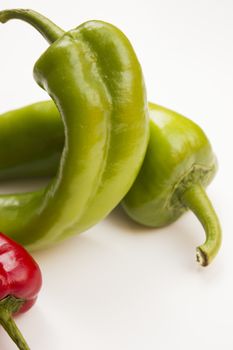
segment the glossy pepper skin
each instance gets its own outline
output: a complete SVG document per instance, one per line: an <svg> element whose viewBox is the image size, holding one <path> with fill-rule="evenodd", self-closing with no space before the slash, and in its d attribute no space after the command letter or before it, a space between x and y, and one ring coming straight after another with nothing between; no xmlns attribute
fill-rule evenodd
<svg viewBox="0 0 233 350"><path fill-rule="evenodd" d="M148 111L143 77L140 65L131 44L121 31L107 23L99 21L89 21L66 33L42 16L32 10L10 10L0 12L0 22L6 22L10 19L17 18L28 22L43 34L52 44L36 63L34 69L34 76L37 82L51 96L59 110L64 125L65 141L59 166L56 176L46 189L31 193L0 196L0 220L2 230L30 249L37 249L61 240L75 233L82 232L96 223L104 217L119 203L131 186L139 170L145 154L149 136Z"/></svg>
<svg viewBox="0 0 233 350"><path fill-rule="evenodd" d="M192 121L173 111L149 102L150 128L150 138L147 152L141 170L134 184L122 202L124 209L132 219L146 226L159 227L172 223L189 208L195 213L203 225L206 232L206 243L197 249L197 257L202 265L207 265L214 258L221 244L221 229L216 215L212 206L205 193L204 189L210 182L214 176L217 169L216 160L210 144L204 132ZM37 118L43 119L43 130L49 130L53 129L55 134L61 136L54 141L53 148L54 155L59 153L64 141L62 134L63 126L60 120L58 111L52 101L38 103L16 110L7 113L0 117L0 123L2 118L8 119L8 123L12 125L8 130L6 136L10 140L16 126L12 121L21 116L26 123L25 130L21 129L25 149L30 148L30 155L28 159L28 166L24 168L21 174L25 177L30 176L31 172L27 172L30 164L35 167L33 172L35 176L42 176L46 171L51 177L55 175L58 163L53 163L53 168L47 166L46 158L44 162L38 155L38 149L40 149L40 140L31 147L31 141L26 132L27 123L31 123L30 128L36 132ZM13 166L7 170L9 176L17 178L19 174ZM22 159L24 152L19 157L18 161L23 163ZM44 134L45 143L50 134ZM48 150L47 157L54 156ZM12 148L13 154L17 153L17 149ZM0 171L0 177L6 174ZM4 160L1 166L5 167Z"/></svg>
<svg viewBox="0 0 233 350"><path fill-rule="evenodd" d="M221 244L221 230L218 218L208 198L204 189L212 180L217 169L216 158L207 137L200 127L192 121L177 113L160 106L153 104L149 104L150 114L150 139L146 155L140 172L136 180L130 190L122 201L123 208L132 219L141 224L152 227L161 227L169 224L173 222L184 213L187 209L191 209L200 221L204 228L206 235L206 239L205 243L197 248L196 255L197 260L201 265L205 266L210 263L217 253Z"/></svg>
<svg viewBox="0 0 233 350"><path fill-rule="evenodd" d="M2 233L0 233L0 323L5 329L14 342L15 342L19 349L24 350L30 350L13 320L12 315L25 312L31 308L35 303L42 284L42 278L40 269L38 265L25 249L21 246Z"/></svg>

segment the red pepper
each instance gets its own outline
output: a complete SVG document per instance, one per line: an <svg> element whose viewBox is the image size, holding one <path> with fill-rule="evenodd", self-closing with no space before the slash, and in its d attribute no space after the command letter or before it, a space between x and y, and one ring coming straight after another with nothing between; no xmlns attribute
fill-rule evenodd
<svg viewBox="0 0 233 350"><path fill-rule="evenodd" d="M4 328L20 350L30 350L14 321L12 316L16 314L24 312L31 308L35 302L42 284L42 279L41 272L37 263L24 248L0 232L0 323Z"/></svg>

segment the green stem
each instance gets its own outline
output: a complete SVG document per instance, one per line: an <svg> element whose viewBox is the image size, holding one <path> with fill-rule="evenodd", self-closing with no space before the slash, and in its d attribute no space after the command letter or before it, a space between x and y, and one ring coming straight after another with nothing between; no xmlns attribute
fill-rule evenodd
<svg viewBox="0 0 233 350"><path fill-rule="evenodd" d="M40 32L45 38L49 43L53 43L55 41L65 33L63 30L51 21L42 15L38 13L35 11L27 9L10 9L12 10L8 10L0 11L0 23L4 23L12 19L19 19L24 21L30 24Z"/></svg>
<svg viewBox="0 0 233 350"><path fill-rule="evenodd" d="M11 296L10 296L0 301L0 323L14 342L20 350L30 350L30 349L25 340L23 336L17 326L12 317L12 313L18 311L18 310L22 305L25 301L20 299L15 298Z"/></svg>
<svg viewBox="0 0 233 350"><path fill-rule="evenodd" d="M220 247L221 243L221 229L219 221L215 211L206 193L204 188L199 184L195 184L185 190L181 196L181 200L188 208L192 210L197 217L201 223L205 231L206 239L204 243L196 249L196 257L198 262L203 266L207 266L213 259L216 255Z"/></svg>

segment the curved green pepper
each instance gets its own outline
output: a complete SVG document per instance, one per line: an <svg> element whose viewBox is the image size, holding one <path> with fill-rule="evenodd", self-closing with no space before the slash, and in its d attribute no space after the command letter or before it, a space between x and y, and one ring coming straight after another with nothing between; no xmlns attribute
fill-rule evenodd
<svg viewBox="0 0 233 350"><path fill-rule="evenodd" d="M134 220L144 225L152 227L160 227L172 223L185 212L188 208L192 210L203 226L206 234L206 239L205 243L197 248L196 253L197 261L204 266L208 265L216 255L221 245L221 230L218 218L210 202L204 189L212 180L217 169L216 157L206 136L200 127L190 120L179 114L154 104L149 104L150 114L150 139L146 155L140 172L136 180L122 203L124 209L129 216Z"/></svg>
<svg viewBox="0 0 233 350"><path fill-rule="evenodd" d="M221 244L221 229L216 215L211 204L206 195L204 189L211 181L217 169L216 160L208 140L204 133L195 123L179 114L150 102L149 106L150 120L150 139L144 163L134 184L124 199L122 203L125 210L131 218L140 223L148 226L157 227L166 225L174 221L189 208L195 213L203 225L206 232L206 243L197 249L197 259L203 265L209 264L216 254ZM33 172L33 176L54 175L58 166L58 161L52 163L49 167L47 161L48 157L55 158L62 148L64 140L63 135L63 126L60 120L58 111L52 101L38 103L6 113L0 117L0 149L1 149L2 130L7 139L11 140L21 119L21 136L24 141L23 145L24 149L18 156L18 164L24 164L24 168L14 167L14 157L10 167L6 166L4 158L0 155L0 163L5 170L0 170L0 177L5 177L6 173L9 177L30 176ZM32 144L27 132L28 124L33 135L36 134L39 122L44 131L43 140L44 145L50 142L51 128L57 137L53 143L53 148L48 149L45 158L40 153L40 138ZM13 155L17 154L18 139L11 150ZM1 123L5 121L13 127L5 130ZM25 164L25 153L28 157ZM19 122L14 123L15 119Z"/></svg>
<svg viewBox="0 0 233 350"><path fill-rule="evenodd" d="M44 35L51 45L35 64L34 75L37 82L53 99L62 117L65 136L64 147L56 176L46 188L32 193L0 196L0 215L1 229L13 238L31 249L40 248L71 235L86 230L108 214L119 202L130 188L140 168L148 142L148 111L143 77L140 65L131 44L121 31L107 23L99 21L89 21L66 33L42 16L30 10L10 10L0 12L0 22L5 22L13 18L18 18L30 23Z"/></svg>

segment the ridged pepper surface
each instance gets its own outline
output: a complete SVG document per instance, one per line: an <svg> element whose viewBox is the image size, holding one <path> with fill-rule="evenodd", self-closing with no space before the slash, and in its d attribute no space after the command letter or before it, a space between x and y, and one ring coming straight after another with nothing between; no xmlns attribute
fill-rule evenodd
<svg viewBox="0 0 233 350"><path fill-rule="evenodd" d="M89 21L68 32L62 30L46 18L31 10L8 10L0 12L0 22L6 22L11 19L16 18L26 21L35 27L51 44L35 64L34 71L35 80L51 96L57 107L62 119L64 130L64 146L56 175L46 188L32 193L0 195L0 216L1 230L17 241L31 249L40 248L87 229L102 219L120 202L131 186L139 170L145 154L149 133L148 110L142 71L135 53L129 41L121 31L111 24L99 21ZM5 138L7 151L9 156L8 142ZM42 150L39 154L44 154Z"/></svg>

